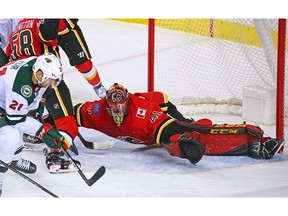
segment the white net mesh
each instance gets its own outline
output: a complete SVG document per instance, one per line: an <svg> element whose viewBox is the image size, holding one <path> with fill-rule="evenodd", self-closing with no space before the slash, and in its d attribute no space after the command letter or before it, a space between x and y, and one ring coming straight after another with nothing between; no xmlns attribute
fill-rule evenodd
<svg viewBox="0 0 288 216"><path fill-rule="evenodd" d="M241 115L242 103L242 88L245 86L258 86L264 89L271 90L275 90L276 86L275 84L277 65L278 19L272 19L258 20L246 19L155 19L155 90L161 90L167 92L171 101L175 103L184 114L205 113L213 112L216 113L231 113ZM287 126L288 113L287 110L287 100L285 102L285 136L288 137ZM288 95L287 84L285 90L285 98L287 99ZM286 75L286 84L288 79Z"/></svg>
<svg viewBox="0 0 288 216"><path fill-rule="evenodd" d="M275 89L275 84L262 48L260 48L260 42L258 37L252 20L226 20L220 25L221 21L214 20L213 26L209 25L211 20L180 20L182 19L170 20L158 19L156 22L156 34L155 84L155 88L163 89L168 92L171 98L178 104L199 102L203 103L213 101L220 103L235 103L241 105L242 93L242 87L250 84L262 86L269 89ZM165 76L157 77L157 71L164 71ZM211 28L215 29L212 38L209 33ZM249 33L254 36L248 40L246 33ZM250 30L242 32L244 25ZM277 26L277 19L274 23L270 23ZM188 100L188 98L193 98L193 100ZM176 28L180 30L171 29Z"/></svg>

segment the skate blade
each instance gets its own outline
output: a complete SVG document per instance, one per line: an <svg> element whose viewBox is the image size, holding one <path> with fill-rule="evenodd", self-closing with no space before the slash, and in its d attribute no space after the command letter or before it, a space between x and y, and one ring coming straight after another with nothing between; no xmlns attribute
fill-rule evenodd
<svg viewBox="0 0 288 216"><path fill-rule="evenodd" d="M75 172L77 171L73 165L74 164L67 165L69 166L61 167L61 165L55 164L49 164L51 165L47 165L47 167L49 171L49 173L53 174L57 174L68 173ZM78 164L77 164L78 166L80 165Z"/></svg>
<svg viewBox="0 0 288 216"><path fill-rule="evenodd" d="M39 144L31 143L23 142L23 150L33 150L31 151L42 149L42 147L43 147L45 143L37 143Z"/></svg>

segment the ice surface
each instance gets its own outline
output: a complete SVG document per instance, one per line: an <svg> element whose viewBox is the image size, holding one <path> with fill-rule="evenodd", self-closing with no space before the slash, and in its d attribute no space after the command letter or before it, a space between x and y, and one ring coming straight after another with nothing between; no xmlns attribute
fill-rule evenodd
<svg viewBox="0 0 288 216"><path fill-rule="evenodd" d="M100 180L90 187L87 186L77 172L64 174L49 174L45 164L45 158L41 150L35 151L23 151L23 157L32 160L37 166L37 173L28 176L62 198L76 198L59 200L45 199L51 196L14 173L8 171L3 187L2 198L34 198L32 199L1 199L0 205L17 201L25 207L18 209L20 215L32 202L43 207L42 211L48 210L56 215L58 210L67 216L66 211L83 215L83 208L95 215L110 213L118 215L118 208L123 213L134 215L147 215L150 209L158 209L154 212L160 214L180 215L180 213L192 215L199 205L204 212L213 214L213 208L224 208L228 205L234 207L233 214L241 213L250 215L251 210L246 212L246 206L254 206L254 199L249 199L244 205L240 204L244 199L219 199L210 198L269 197L288 197L288 162L286 153L277 155L271 160L257 160L246 157L220 157L206 156L195 166L190 164L188 160L170 156L163 148L150 148L145 146L128 144L117 140L113 149L105 150L92 150L85 148L76 138L75 142L80 153L78 156L70 154L76 159L81 161L83 172L89 179L101 165L106 167L106 173ZM146 91L147 50L147 33L145 27L107 20L81 20L80 24L86 38L95 63L98 69L104 85L108 87L116 81L124 85L132 92L141 91ZM72 97L75 104L88 100L95 100L97 96L81 75L73 68L68 65L66 56L62 55L65 71L65 80L70 88ZM214 115L196 115L192 117L197 120L203 117L211 118L214 123L241 123L242 119L238 116ZM263 208L268 212L275 213L275 206L286 207L277 199L270 205L271 200L262 199L260 203L255 202L256 214ZM98 141L112 139L93 130L81 129L82 134L88 139ZM263 126L264 131L271 136L275 136L275 126ZM137 209L131 210L133 205ZM34 199L40 197L44 199Z"/></svg>

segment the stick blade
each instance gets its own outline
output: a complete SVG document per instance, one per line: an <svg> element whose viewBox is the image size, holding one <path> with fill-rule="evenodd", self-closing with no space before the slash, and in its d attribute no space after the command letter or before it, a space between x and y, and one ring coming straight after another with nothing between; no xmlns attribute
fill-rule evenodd
<svg viewBox="0 0 288 216"><path fill-rule="evenodd" d="M88 181L88 185L91 186L97 181L105 174L106 170L107 169L103 166L101 166L96 172Z"/></svg>

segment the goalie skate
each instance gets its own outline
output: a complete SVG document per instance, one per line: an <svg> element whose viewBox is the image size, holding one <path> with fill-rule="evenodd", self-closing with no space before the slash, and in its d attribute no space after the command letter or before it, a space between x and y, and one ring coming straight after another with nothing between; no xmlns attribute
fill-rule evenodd
<svg viewBox="0 0 288 216"><path fill-rule="evenodd" d="M51 152L46 155L46 165L50 173L64 173L73 172L77 170L74 167L73 163L66 159L61 156L63 156L62 152ZM75 160L73 161L80 167L81 167L81 163L79 161Z"/></svg>
<svg viewBox="0 0 288 216"><path fill-rule="evenodd" d="M284 144L284 140L279 140L271 138L272 139L267 140L263 145L263 148L261 154L261 158L264 159L269 159L273 157L274 155L278 153L281 148L282 148Z"/></svg>

